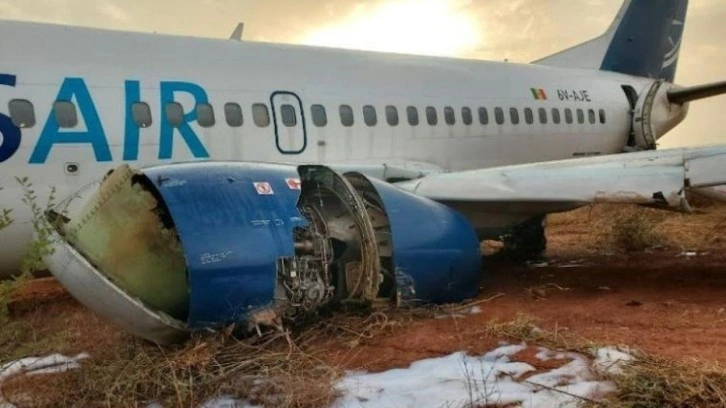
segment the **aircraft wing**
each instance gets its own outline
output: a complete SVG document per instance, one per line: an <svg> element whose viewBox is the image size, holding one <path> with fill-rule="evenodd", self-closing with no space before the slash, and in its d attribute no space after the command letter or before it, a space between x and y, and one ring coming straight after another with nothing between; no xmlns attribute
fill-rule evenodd
<svg viewBox="0 0 726 408"><path fill-rule="evenodd" d="M422 196L444 203L458 209L472 218L472 213L537 215L568 210L592 203L612 203L650 205L686 211L690 210L684 194L689 189L699 193L709 192L710 188L726 184L726 145L710 147L660 150L593 157L447 173L433 174L416 180L398 183L399 187Z"/></svg>

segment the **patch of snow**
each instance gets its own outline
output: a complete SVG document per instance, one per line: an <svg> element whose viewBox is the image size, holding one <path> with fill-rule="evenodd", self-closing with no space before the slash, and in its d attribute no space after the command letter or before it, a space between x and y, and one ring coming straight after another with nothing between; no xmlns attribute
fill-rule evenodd
<svg viewBox="0 0 726 408"><path fill-rule="evenodd" d="M477 306L472 306L470 310L469 309L469 314L473 314L471 315L477 314L481 314L482 312L482 311L481 307Z"/></svg>
<svg viewBox="0 0 726 408"><path fill-rule="evenodd" d="M199 408L263 408L262 406L254 405L250 404L248 401L235 399L229 396L222 396L206 402Z"/></svg>
<svg viewBox="0 0 726 408"><path fill-rule="evenodd" d="M593 364L594 369L601 373L616 374L622 374L624 366L633 361L634 359L633 355L614 348L601 348L596 351L596 358Z"/></svg>
<svg viewBox="0 0 726 408"><path fill-rule="evenodd" d="M504 345L492 351L485 354L482 358L484 361L491 362L499 362L504 363L509 362L509 357L526 349L527 345L523 343L518 345Z"/></svg>
<svg viewBox="0 0 726 408"><path fill-rule="evenodd" d="M428 359L415 362L405 369L396 369L378 373L348 373L335 387L344 395L335 402L334 408L363 407L429 407L475 405L495 405L499 406L516 405L523 407L578 407L587 400L596 400L615 390L613 382L599 380L597 366L612 357L618 361L624 361L627 354L616 354L613 349L597 350L597 359L593 362L585 356L574 353L559 353L540 347L537 359L567 359L571 361L564 366L523 379L523 374L534 371L534 367L526 363L510 361L512 355L527 348L526 344L503 346L480 357L469 356L462 352L439 358Z"/></svg>

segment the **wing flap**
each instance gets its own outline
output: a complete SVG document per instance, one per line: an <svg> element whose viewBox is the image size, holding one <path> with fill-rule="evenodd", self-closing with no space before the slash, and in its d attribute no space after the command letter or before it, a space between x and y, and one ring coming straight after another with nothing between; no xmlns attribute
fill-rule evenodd
<svg viewBox="0 0 726 408"><path fill-rule="evenodd" d="M689 210L684 193L690 187L708 187L726 184L726 146L691 149L671 149L586 158L431 175L418 180L397 184L402 188L435 200L445 202L492 204L506 204L516 208L516 204L529 203L528 208L536 208L538 203L549 212L571 209L575 206L593 203L606 203L651 205ZM499 211L506 210L506 206L498 205Z"/></svg>

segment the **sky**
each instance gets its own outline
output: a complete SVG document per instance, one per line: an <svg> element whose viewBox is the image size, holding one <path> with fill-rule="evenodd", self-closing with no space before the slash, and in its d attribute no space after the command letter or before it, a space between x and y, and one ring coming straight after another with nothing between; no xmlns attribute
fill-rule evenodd
<svg viewBox="0 0 726 408"><path fill-rule="evenodd" d="M395 52L517 62L529 62L597 36L606 30L621 4L621 0L152 0L0 0L0 17L7 19L45 22L101 28L218 38L228 38L238 22L245 22L244 38L249 41L259 41L317 45ZM691 0L676 80L678 84L689 85L726 80L726 23L726 0ZM661 140L661 147L674 147L726 143L726 96L692 102L687 120Z"/></svg>

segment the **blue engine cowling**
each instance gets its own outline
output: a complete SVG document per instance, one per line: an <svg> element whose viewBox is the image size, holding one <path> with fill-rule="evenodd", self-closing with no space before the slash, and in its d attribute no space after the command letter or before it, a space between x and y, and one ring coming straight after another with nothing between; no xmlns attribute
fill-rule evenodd
<svg viewBox="0 0 726 408"><path fill-rule="evenodd" d="M51 272L85 305L137 335L161 344L171 342L183 332L236 324L249 329L278 324L338 302L366 302L383 297L399 303L454 303L476 295L481 267L480 245L473 229L461 215L450 208L357 173L340 175L323 166L295 166L232 162L206 162L169 165L133 171L124 166L110 175L80 211L69 218L50 215L58 232L56 252L47 259Z"/></svg>

